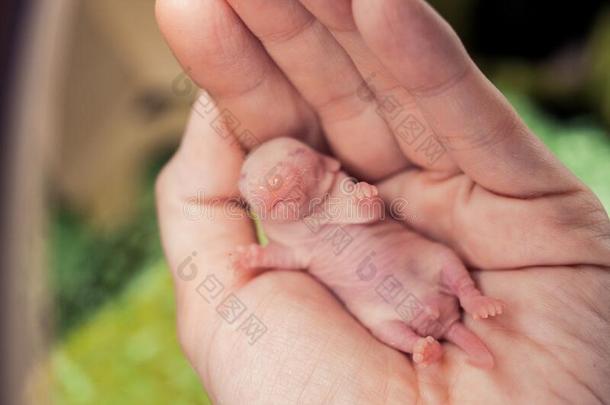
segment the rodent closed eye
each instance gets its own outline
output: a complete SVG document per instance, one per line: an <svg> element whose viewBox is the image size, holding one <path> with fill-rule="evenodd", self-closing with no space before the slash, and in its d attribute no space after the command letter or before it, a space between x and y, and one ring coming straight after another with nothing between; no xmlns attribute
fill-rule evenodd
<svg viewBox="0 0 610 405"><path fill-rule="evenodd" d="M283 182L282 176L280 176L276 174L277 175L272 176L272 178L268 180L268 183L271 188L276 189L280 188L282 186Z"/></svg>

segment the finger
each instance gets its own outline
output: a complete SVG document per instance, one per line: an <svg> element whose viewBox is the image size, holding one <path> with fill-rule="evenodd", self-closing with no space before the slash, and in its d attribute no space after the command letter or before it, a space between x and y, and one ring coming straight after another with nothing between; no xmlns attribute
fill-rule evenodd
<svg viewBox="0 0 610 405"><path fill-rule="evenodd" d="M243 158L242 151L229 139L218 136L211 125L212 115L199 114L196 109L192 113L180 148L159 175L156 186L157 206L162 243L168 263L173 275L176 292L179 335L184 348L193 348L210 340L210 335L219 321L210 302L210 294L230 291L241 279L234 278L229 263L229 254L236 246L254 243L256 239L251 222L235 201L238 178ZM192 327L192 325L206 325L206 327Z"/></svg>
<svg viewBox="0 0 610 405"><path fill-rule="evenodd" d="M421 0L391 0L380 2L353 0L354 17L366 43L388 69L414 97L428 123L462 170L478 183L495 192L515 196L527 196L543 194L556 194L580 189L580 184L576 179L527 128L504 98L483 75L470 59L456 35L447 24L431 7Z"/></svg>
<svg viewBox="0 0 610 405"><path fill-rule="evenodd" d="M400 148L410 161L422 167L442 171L456 171L457 167L449 155L436 139L422 113L417 106L414 98L384 66L368 47L365 43L355 24L351 8L351 0L338 0L330 2L323 0L301 0L302 4L325 26L349 56L364 80L359 88L360 96L366 98L373 98L377 103L377 111L384 119L394 135Z"/></svg>
<svg viewBox="0 0 610 405"><path fill-rule="evenodd" d="M247 29L224 0L199 1L195 0L158 0L156 11L160 28L178 60L195 82L210 93L231 122L230 129L251 147L249 140L254 139L257 143L278 136L296 136L317 146L320 134L315 114L269 57L258 41Z"/></svg>
<svg viewBox="0 0 610 405"><path fill-rule="evenodd" d="M379 179L404 168L408 163L398 146L383 118L377 113L375 104L359 97L357 90L362 83L362 78L349 57L324 27L296 0L227 0L249 28L260 40L269 54L304 97L316 110L333 151L351 173L364 179Z"/></svg>
<svg viewBox="0 0 610 405"><path fill-rule="evenodd" d="M518 199L511 197L500 196L476 184L465 174L440 179L437 173L423 170L412 170L391 178L378 185L379 192L389 207L393 217L403 221L417 231L454 249L469 266L481 269L504 269L571 264L580 263L606 266L610 264L610 225L602 204L589 191L530 199Z"/></svg>

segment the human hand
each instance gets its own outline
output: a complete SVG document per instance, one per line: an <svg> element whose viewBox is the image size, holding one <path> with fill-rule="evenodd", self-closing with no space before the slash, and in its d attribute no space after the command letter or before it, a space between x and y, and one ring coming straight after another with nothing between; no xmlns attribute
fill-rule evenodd
<svg viewBox="0 0 610 405"><path fill-rule="evenodd" d="M379 343L345 311L328 292L304 273L269 272L251 280L236 279L227 268L228 254L235 246L255 242L253 226L245 216L227 215L226 207L237 194L237 182L243 154L210 129L211 115L193 114L179 151L160 175L157 190L163 243L176 284L180 341L211 396L219 403L466 403L477 402L596 403L608 399L610 297L607 267L610 263L609 220L596 198L528 130L496 89L478 71L446 24L428 7L419 0L349 1L295 0L158 0L157 12L161 28L179 60L198 84L209 91L220 108L229 110L260 140L291 134L318 144L324 135L335 154L353 175L376 183L386 201L402 198L409 202L404 221L423 234L451 246L477 272L478 284L484 292L502 299L508 306L501 318L483 322L467 319L463 321L483 339L496 357L495 370L485 371L469 366L463 353L448 344L441 364L425 368L414 367L407 357ZM195 290L209 273L213 272L269 329L252 347L234 324L230 325ZM183 215L184 203L192 203L201 189L204 201L195 201L208 214L194 222ZM195 249L197 267L187 274L180 271L182 262ZM402 115L397 118L391 108L377 108L378 103L402 106Z"/></svg>

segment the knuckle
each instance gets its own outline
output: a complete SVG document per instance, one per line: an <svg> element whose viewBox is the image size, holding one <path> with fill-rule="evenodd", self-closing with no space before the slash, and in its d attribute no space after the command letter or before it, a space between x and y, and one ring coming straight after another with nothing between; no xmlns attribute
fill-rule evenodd
<svg viewBox="0 0 610 405"><path fill-rule="evenodd" d="M555 222L558 227L573 231L581 229L586 230L588 235L601 240L610 240L610 221L604 207L596 196L590 190L579 190L569 195L565 200L564 208L560 210L555 219Z"/></svg>

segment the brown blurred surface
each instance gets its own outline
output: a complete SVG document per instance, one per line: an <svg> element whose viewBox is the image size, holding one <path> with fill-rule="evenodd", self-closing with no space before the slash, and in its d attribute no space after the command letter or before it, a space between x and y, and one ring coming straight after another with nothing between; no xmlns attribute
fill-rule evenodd
<svg viewBox="0 0 610 405"><path fill-rule="evenodd" d="M69 47L66 75L63 81L61 100L60 136L59 155L54 165L53 174L61 198L71 207L100 227L113 228L125 222L134 211L133 202L140 190L139 181L148 158L156 152L173 146L178 142L191 99L175 97L172 91L172 80L180 73L180 69L162 39L154 18L154 0L105 0L78 2Z"/></svg>

